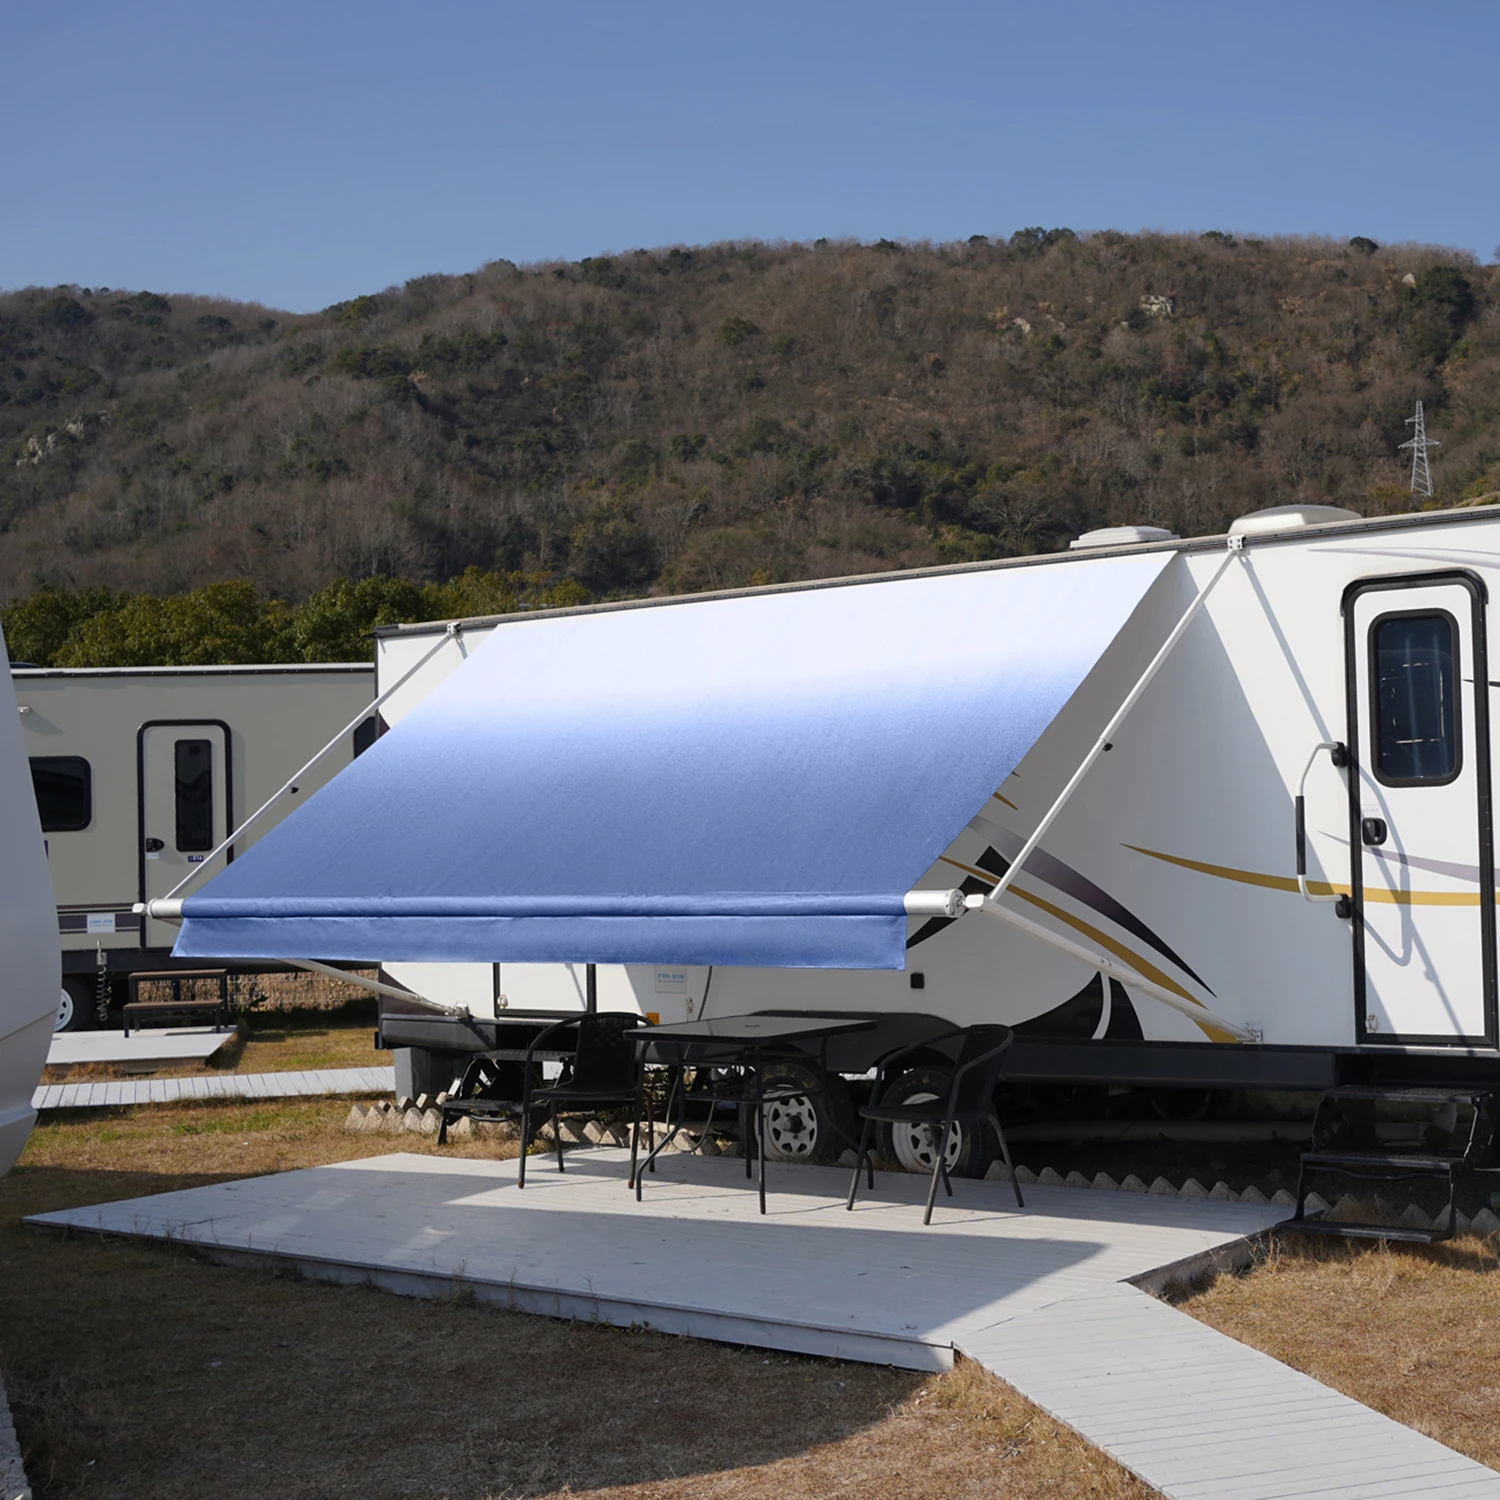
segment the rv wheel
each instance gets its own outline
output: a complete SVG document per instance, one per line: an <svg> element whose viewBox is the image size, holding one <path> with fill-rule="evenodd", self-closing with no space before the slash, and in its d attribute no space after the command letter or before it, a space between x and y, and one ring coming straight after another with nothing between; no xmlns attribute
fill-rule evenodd
<svg viewBox="0 0 1500 1500"><path fill-rule="evenodd" d="M880 1129L880 1151L908 1172L931 1174L935 1164L933 1130L921 1125L881 1124ZM944 1154L949 1176L983 1177L994 1157L997 1141L993 1131L987 1128L977 1133L968 1127L955 1124L950 1128ZM924 1103L945 1098L949 1084L949 1074L941 1068L922 1067L914 1069L895 1080L881 1102L892 1104Z"/></svg>
<svg viewBox="0 0 1500 1500"><path fill-rule="evenodd" d="M767 1091L804 1087L810 1091L805 1094L795 1094L764 1105L765 1142L767 1159L824 1164L834 1162L856 1137L852 1107L844 1081L835 1074L820 1088L818 1071L802 1064L778 1062L767 1066L764 1084ZM746 1113L753 1122L753 1112Z"/></svg>
<svg viewBox="0 0 1500 1500"><path fill-rule="evenodd" d="M87 1029L93 1024L93 1008L91 988L86 981L64 980L60 989L59 1004L54 1023L54 1032L77 1031Z"/></svg>

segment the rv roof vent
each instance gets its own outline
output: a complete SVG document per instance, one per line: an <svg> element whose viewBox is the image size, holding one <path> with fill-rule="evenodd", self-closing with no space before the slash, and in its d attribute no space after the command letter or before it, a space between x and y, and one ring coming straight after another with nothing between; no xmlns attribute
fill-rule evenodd
<svg viewBox="0 0 1500 1500"><path fill-rule="evenodd" d="M1152 543L1178 539L1176 534L1164 528L1148 526L1129 525L1096 529L1085 533L1072 542L1069 547L1073 550Z"/></svg>
<svg viewBox="0 0 1500 1500"><path fill-rule="evenodd" d="M1233 521L1229 529L1229 535L1252 535L1284 531L1303 527L1362 520L1358 513L1342 507L1313 504L1300 504L1272 507L1252 512Z"/></svg>

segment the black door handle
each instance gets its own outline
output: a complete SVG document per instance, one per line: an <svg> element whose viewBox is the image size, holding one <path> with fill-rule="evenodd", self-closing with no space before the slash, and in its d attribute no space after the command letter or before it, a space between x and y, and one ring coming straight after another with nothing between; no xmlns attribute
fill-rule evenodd
<svg viewBox="0 0 1500 1500"><path fill-rule="evenodd" d="M153 837L149 837L145 839L145 848L146 852L151 853L159 852L163 850L165 846L161 839Z"/></svg>
<svg viewBox="0 0 1500 1500"><path fill-rule="evenodd" d="M1388 826L1384 819L1376 817L1367 817L1362 820L1361 827L1361 835L1363 844L1367 846L1376 846L1383 845L1388 837Z"/></svg>

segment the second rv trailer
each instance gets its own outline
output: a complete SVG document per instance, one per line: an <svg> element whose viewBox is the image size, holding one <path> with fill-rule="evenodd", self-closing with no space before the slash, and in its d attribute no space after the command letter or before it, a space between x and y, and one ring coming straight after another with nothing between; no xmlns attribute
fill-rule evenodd
<svg viewBox="0 0 1500 1500"><path fill-rule="evenodd" d="M118 1000L120 982L133 971L168 968L176 929L133 910L137 905L165 895L200 865L206 874L225 865L212 854L226 836L373 700L373 670L363 664L75 669L16 668L13 679L55 894L63 975L58 1024L67 1028L91 1022L101 993ZM376 721L369 717L229 852L243 850L352 760L375 737Z"/></svg>

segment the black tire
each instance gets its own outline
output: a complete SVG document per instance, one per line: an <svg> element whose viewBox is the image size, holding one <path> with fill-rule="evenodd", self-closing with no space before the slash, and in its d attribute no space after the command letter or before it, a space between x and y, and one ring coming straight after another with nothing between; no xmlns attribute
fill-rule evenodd
<svg viewBox="0 0 1500 1500"><path fill-rule="evenodd" d="M94 987L87 979L63 978L59 999L59 1005L53 1032L76 1032L91 1029L95 1023L95 1004Z"/></svg>
<svg viewBox="0 0 1500 1500"><path fill-rule="evenodd" d="M951 1177L983 1178L998 1151L998 1138L988 1122L978 1132L967 1126L952 1126L946 1148L947 1168ZM907 1171L931 1174L934 1164L931 1131L924 1127L882 1123L879 1127L879 1151L891 1165ZM920 1066L898 1077L890 1086L880 1102L898 1104L939 1101L946 1097L951 1077L946 1069Z"/></svg>
<svg viewBox="0 0 1500 1500"><path fill-rule="evenodd" d="M831 1075L820 1085L818 1070L811 1066L794 1062L767 1063L763 1086L769 1092L790 1088L807 1088L809 1092L769 1103L764 1107L767 1161L793 1161L814 1164L833 1164L857 1137L854 1113L846 1085L838 1075ZM742 1111L749 1151L756 1150L752 1109Z"/></svg>

